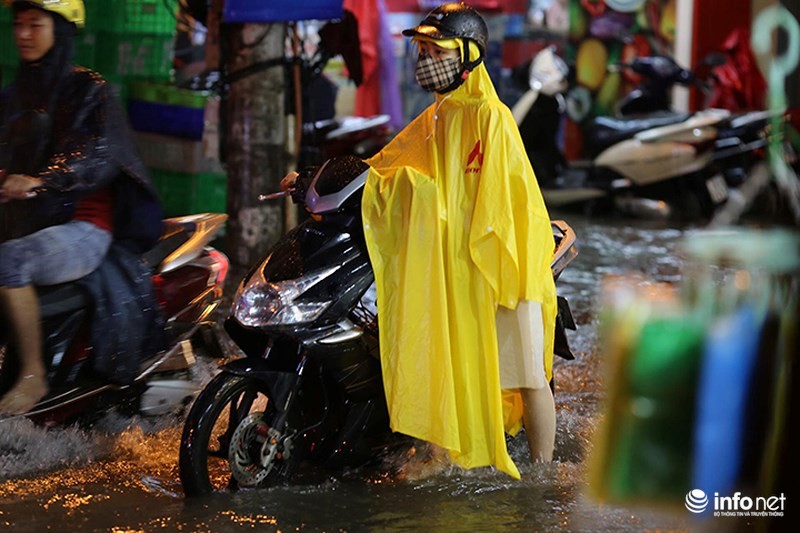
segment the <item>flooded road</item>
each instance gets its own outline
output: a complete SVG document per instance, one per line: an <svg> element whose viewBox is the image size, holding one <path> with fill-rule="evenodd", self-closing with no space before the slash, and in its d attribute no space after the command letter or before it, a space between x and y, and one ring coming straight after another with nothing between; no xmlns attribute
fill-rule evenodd
<svg viewBox="0 0 800 533"><path fill-rule="evenodd" d="M510 441L511 454L523 474L520 482L488 469L465 471L452 469L420 481L397 481L371 471L327 472L299 479L291 485L215 496L197 501L184 500L178 477L178 448L182 421L174 416L151 421L110 416L90 430L74 428L44 430L21 420L0 420L0 528L12 528L16 531L72 530L89 531L229 531L251 529L262 531L381 531L390 530L458 531L691 531L689 512L669 512L640 507L628 508L601 505L586 495L585 470L594 431L600 421L604 391L603 363L597 340L597 302L603 275L639 272L654 280L673 282L680 278L681 262L677 253L683 230L654 223L592 219L572 214L550 213L555 218L563 218L576 230L580 254L559 279L559 294L569 299L579 331L568 333L576 361L556 360L555 374L558 429L554 463L531 465L524 434Z"/></svg>

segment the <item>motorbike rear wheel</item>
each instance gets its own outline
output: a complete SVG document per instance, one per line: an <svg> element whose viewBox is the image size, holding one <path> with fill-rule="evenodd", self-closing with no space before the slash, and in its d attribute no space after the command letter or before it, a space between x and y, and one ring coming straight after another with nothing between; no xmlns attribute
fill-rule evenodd
<svg viewBox="0 0 800 533"><path fill-rule="evenodd" d="M200 496L223 490L237 490L243 486L263 486L287 471L288 464L282 453L274 453L268 467L263 467L259 461L260 453L275 414L268 398L265 385L256 379L222 372L212 380L196 399L185 422L179 453L179 469L181 482L186 496Z"/></svg>

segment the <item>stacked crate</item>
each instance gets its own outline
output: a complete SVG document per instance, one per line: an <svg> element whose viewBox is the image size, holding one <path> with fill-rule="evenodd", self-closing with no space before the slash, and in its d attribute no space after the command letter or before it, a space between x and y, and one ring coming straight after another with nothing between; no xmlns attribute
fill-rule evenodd
<svg viewBox="0 0 800 533"><path fill-rule="evenodd" d="M0 2L0 87L5 86L16 77L18 58L13 38L13 25L11 21L11 10Z"/></svg>
<svg viewBox="0 0 800 533"><path fill-rule="evenodd" d="M77 37L75 45L75 62L96 70L102 74L117 90L121 99L126 100L128 86L132 80L142 79L153 80L169 80L172 74L178 3L161 0L84 0L86 7L86 27Z"/></svg>
<svg viewBox="0 0 800 533"><path fill-rule="evenodd" d="M218 158L218 136L216 124L219 100L205 92L180 89L169 84L149 82L135 82L129 88L128 110L138 150L148 168L158 191L167 217L204 212L226 212L227 177Z"/></svg>

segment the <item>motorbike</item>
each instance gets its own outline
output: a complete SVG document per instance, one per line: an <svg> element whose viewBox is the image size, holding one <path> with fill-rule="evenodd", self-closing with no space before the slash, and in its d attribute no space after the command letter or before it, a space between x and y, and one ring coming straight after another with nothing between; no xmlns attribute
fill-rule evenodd
<svg viewBox="0 0 800 533"><path fill-rule="evenodd" d="M372 465L387 450L402 446L403 436L391 433L381 373L374 277L363 236L360 202L368 166L353 156L330 160L314 171L302 171L291 197L304 204L312 216L281 238L239 284L224 330L246 356L226 364L196 399L186 419L180 444L179 463L180 478L186 496L200 496L216 491L258 487L292 479L303 465L334 469ZM556 280L577 254L574 231L563 221L553 221L553 236L557 245L551 265ZM576 328L567 301L559 296L559 315L556 338L557 354L572 359L564 329Z"/></svg>
<svg viewBox="0 0 800 533"><path fill-rule="evenodd" d="M218 357L223 355L214 327L213 313L222 300L222 291L229 264L226 256L208 245L225 222L227 215L207 213L163 220L163 233L158 244L140 258L152 268L152 279L159 313L163 319L163 348L150 358L141 362L139 372L130 383L114 383L100 378L93 368L93 347L89 341L89 330L96 308L79 281L36 288L40 302L44 355L50 391L26 416L38 424L49 426L91 420L111 408L124 408L132 414L159 415L174 412L188 405L197 393L200 385L192 380L191 369L197 362L196 353ZM15 345L4 322L0 322L0 396L13 386L19 371Z"/></svg>
<svg viewBox="0 0 800 533"><path fill-rule="evenodd" d="M615 115L622 117L662 111L670 111L671 92L674 85L681 85L685 87L702 86L702 82L698 78L693 71L684 68L677 64L671 57L660 55L636 56L631 61L612 66L610 70L627 70L639 76L643 81L619 100L615 106ZM719 64L721 60L717 55L710 55L705 62L709 65Z"/></svg>
<svg viewBox="0 0 800 533"><path fill-rule="evenodd" d="M114 243L98 271L111 272L107 278L89 276L69 283L36 287L40 308L43 355L50 392L24 415L39 424L50 426L75 422L90 422L110 408L123 408L133 413L148 415L166 414L189 404L201 385L193 381L191 371L196 362L195 351L220 358L224 353L215 330L213 313L222 300L224 282L230 265L227 256L209 245L228 219L226 214L205 213L162 220L160 240L153 248L136 256L122 244ZM14 116L0 131L0 148L12 148L0 151L4 155L42 135L49 127L51 115L38 111L26 111ZM35 209L25 200L0 203L0 240L11 239L42 228ZM9 391L17 380L20 368L13 336L4 318L0 316L0 396ZM36 196L49 203L67 201L57 193L44 188L33 190ZM98 327L117 327L121 322L127 326L105 336ZM111 315L124 317L125 321L104 321ZM101 363L97 353L107 352L107 360ZM8 167L8 161L0 160L0 170ZM150 285L140 278L150 275ZM153 355L141 362L142 354Z"/></svg>
<svg viewBox="0 0 800 533"><path fill-rule="evenodd" d="M388 124L390 120L389 115L382 114L369 117L359 117L353 116L328 118L304 123L300 154L298 158L298 167L317 166L331 158L348 155L353 155L365 159L375 155L381 148L387 144L391 135Z"/></svg>
<svg viewBox="0 0 800 533"><path fill-rule="evenodd" d="M564 95L568 88L569 68L550 46L538 53L530 65L529 88L512 109L547 203L554 207L576 207L616 211L636 216L665 217L693 220L709 216L726 201L731 190L741 185L754 165L763 159L762 149L770 142L770 123L776 111L753 111L733 113L723 109L707 109L692 113L675 112L665 107L666 88L679 81L685 84L696 83L695 75L679 67L672 59L661 56L637 58L626 67L635 68L638 73L659 78L649 91L635 90L621 101L621 109L632 114L625 116L602 116L588 121L584 128L586 159L567 162L555 140L567 103Z"/></svg>

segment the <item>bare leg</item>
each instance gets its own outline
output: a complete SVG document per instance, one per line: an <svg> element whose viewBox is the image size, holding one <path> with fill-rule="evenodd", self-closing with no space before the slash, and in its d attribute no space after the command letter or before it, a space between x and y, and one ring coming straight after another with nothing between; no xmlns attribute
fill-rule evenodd
<svg viewBox="0 0 800 533"><path fill-rule="evenodd" d="M0 401L0 413L11 414L23 414L31 410L48 392L45 368L43 362L39 303L33 285L19 288L0 287L0 304L10 324L16 343L20 360L20 377L14 386Z"/></svg>
<svg viewBox="0 0 800 533"><path fill-rule="evenodd" d="M552 461L555 443L556 421L555 403L550 386L545 386L538 389L520 389L522 396L524 409L523 420L532 462L548 462Z"/></svg>

